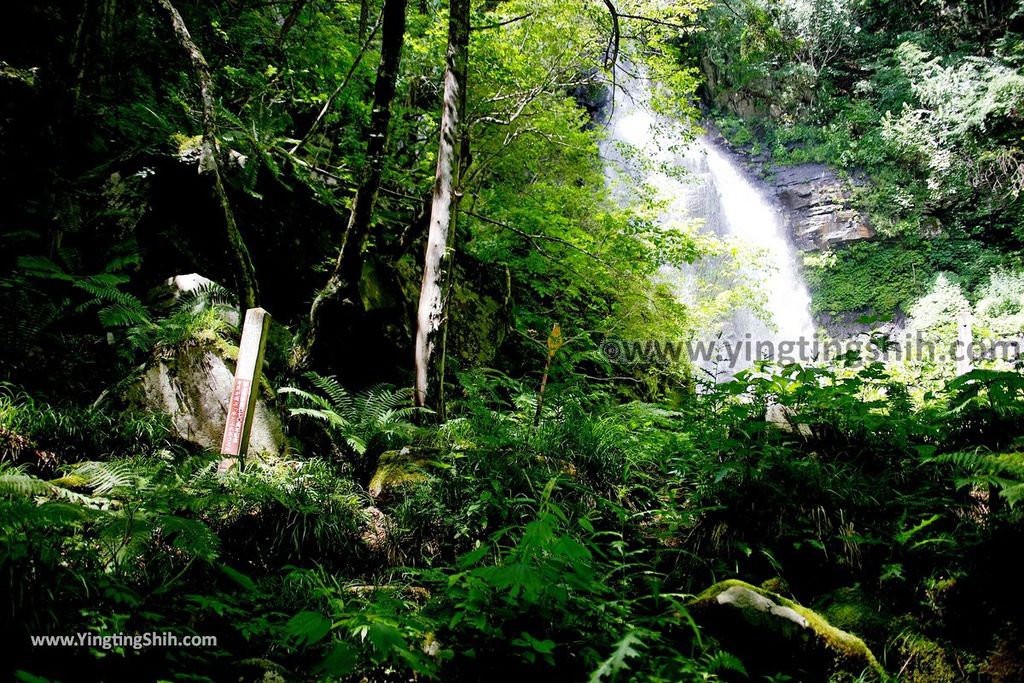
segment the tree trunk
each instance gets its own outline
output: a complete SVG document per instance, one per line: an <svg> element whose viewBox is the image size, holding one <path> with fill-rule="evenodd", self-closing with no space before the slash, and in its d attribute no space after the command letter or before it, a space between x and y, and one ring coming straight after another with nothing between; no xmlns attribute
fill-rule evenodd
<svg viewBox="0 0 1024 683"><path fill-rule="evenodd" d="M451 0L450 9L447 60L444 82L443 106L437 164L422 282L417 317L417 331L415 343L416 405L423 406L434 400L431 391L438 391L444 377L430 378L432 357L443 325L446 305L444 293L450 264L449 240L451 236L458 205L458 176L462 146L460 130L465 109L470 7L468 0Z"/></svg>
<svg viewBox="0 0 1024 683"><path fill-rule="evenodd" d="M361 43L365 38L366 32L368 27L369 15L369 0L360 0L360 11L358 19L358 24L357 28L358 32L358 39Z"/></svg>
<svg viewBox="0 0 1024 683"><path fill-rule="evenodd" d="M359 284L362 272L364 248L367 240L381 181L386 155L392 107L400 65L405 31L407 0L385 0L381 18L382 34L381 59L376 76L365 163L351 209L338 258L328 283L315 299L310 314L310 323L303 364L309 364L325 356L324 346L332 341L327 330L343 331L359 309Z"/></svg>
<svg viewBox="0 0 1024 683"><path fill-rule="evenodd" d="M275 46L279 49L283 46L284 42L300 16L308 0L294 0L292 7L289 13L285 18L282 24Z"/></svg>
<svg viewBox="0 0 1024 683"><path fill-rule="evenodd" d="M247 248L241 235L223 181L218 155L215 100L213 94L212 78L208 64L202 53L192 40L188 30L180 14L169 0L155 0L156 4L168 14L177 40L190 59L199 87L201 110L202 142L199 173L209 173L213 181L213 187L223 214L227 243L233 266L235 283L241 312L257 306L258 292L254 267Z"/></svg>

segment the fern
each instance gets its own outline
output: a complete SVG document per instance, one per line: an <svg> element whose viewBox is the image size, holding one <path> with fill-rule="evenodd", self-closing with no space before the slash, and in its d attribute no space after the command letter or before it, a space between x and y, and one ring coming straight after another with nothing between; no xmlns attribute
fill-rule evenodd
<svg viewBox="0 0 1024 683"><path fill-rule="evenodd" d="M51 481L46 481L30 474L22 466L5 470L0 469L0 495L9 496L15 496L40 500L48 499L55 500L62 500L80 508L99 509L109 507L111 501L106 498L81 494L67 487L73 486L76 482L63 478Z"/></svg>
<svg viewBox="0 0 1024 683"><path fill-rule="evenodd" d="M999 453L979 452L959 452L931 457L930 462L952 465L956 469L966 473L956 479L956 485L961 488L970 487L995 487L1012 508L1024 498L1024 453L1017 452Z"/></svg>
<svg viewBox="0 0 1024 683"><path fill-rule="evenodd" d="M115 462L87 462L78 464L73 467L71 478L86 487L101 495L137 490L144 490L148 484L147 480L138 473L132 463L127 461Z"/></svg>
<svg viewBox="0 0 1024 683"><path fill-rule="evenodd" d="M635 630L630 630L616 643L610 656L602 662L589 678L589 683L597 683L614 679L617 674L629 668L629 660L641 657L644 644L639 631Z"/></svg>
<svg viewBox="0 0 1024 683"><path fill-rule="evenodd" d="M20 277L43 282L61 283L88 296L70 307L71 312L78 314L95 309L100 323L106 330L121 331L127 330L129 340L136 349L142 350L150 348L151 335L155 326L146 305L137 296L121 289L129 283L129 277L118 271L137 263L137 254L130 253L113 258L102 272L86 275L76 274L73 269L65 268L52 260L41 256L24 256L18 259ZM69 307L68 301L57 304L40 293L40 297L45 301L42 305L43 316L35 316L35 323L23 332L22 338L32 338L58 319ZM76 254L64 250L60 252L63 264L80 264ZM11 280L7 284L16 284L17 280Z"/></svg>
<svg viewBox="0 0 1024 683"><path fill-rule="evenodd" d="M231 290L211 280L181 294L177 303L177 310L182 311L194 311L204 308L211 308L219 305L228 306L234 306L237 301L237 294Z"/></svg>
<svg viewBox="0 0 1024 683"><path fill-rule="evenodd" d="M30 497L47 495L51 493L54 487L49 483L27 473L21 468L0 473L0 495L13 495Z"/></svg>
<svg viewBox="0 0 1024 683"><path fill-rule="evenodd" d="M377 385L355 395L350 394L334 377L326 377L313 373L306 373L305 378L318 392L292 387L281 388L279 393L295 397L301 405L288 408L291 416L309 418L322 423L336 442L343 442L355 455L363 455L370 449L382 450L395 446L398 441L410 438L416 429L411 421L419 409L411 406L411 391L397 389L384 385Z"/></svg>

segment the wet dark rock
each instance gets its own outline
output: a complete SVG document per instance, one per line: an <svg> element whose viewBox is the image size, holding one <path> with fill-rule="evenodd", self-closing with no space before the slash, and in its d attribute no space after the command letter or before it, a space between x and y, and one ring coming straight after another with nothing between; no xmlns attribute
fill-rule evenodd
<svg viewBox="0 0 1024 683"><path fill-rule="evenodd" d="M866 214L855 206L855 189L868 185L868 179L858 174L846 175L825 164L811 163L785 166L772 163L763 148L757 155L753 150L733 147L718 133L715 141L737 157L750 175L761 180L764 191L776 201L783 213L786 228L794 244L800 249L806 251L824 250L850 242L873 238L876 234Z"/></svg>

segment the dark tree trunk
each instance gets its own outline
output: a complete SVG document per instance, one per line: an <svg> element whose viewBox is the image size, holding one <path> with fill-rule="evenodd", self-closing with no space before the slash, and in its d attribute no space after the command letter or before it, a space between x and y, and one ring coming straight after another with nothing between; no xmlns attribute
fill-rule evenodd
<svg viewBox="0 0 1024 683"><path fill-rule="evenodd" d="M361 43L365 39L369 18L369 0L360 0L360 11L358 19L358 38Z"/></svg>
<svg viewBox="0 0 1024 683"><path fill-rule="evenodd" d="M352 205L338 258L329 281L316 298L311 309L308 336L300 365L316 366L332 355L328 346L342 344L343 340L335 338L344 334L361 310L359 287L364 259L363 252L369 233L386 156L392 109L404 40L407 0L385 0L381 18L382 34L381 58L376 77L365 164Z"/></svg>
<svg viewBox="0 0 1024 683"><path fill-rule="evenodd" d="M169 0L154 0L168 15L179 44L189 57L198 83L201 108L202 142L200 161L200 173L209 174L213 182L213 188L222 211L229 254L233 263L234 278L241 312L257 306L258 290L254 267L247 248L240 233L223 180L218 155L215 99L213 93L212 77L206 59L193 41L181 15Z"/></svg>
<svg viewBox="0 0 1024 683"><path fill-rule="evenodd" d="M300 16L308 0L295 0L289 13L285 18L282 24L281 29L276 42L276 47L281 48L284 42Z"/></svg>
<svg viewBox="0 0 1024 683"><path fill-rule="evenodd" d="M447 57L444 85L443 106L436 174L418 312L414 362L416 379L415 398L417 405L435 404L443 413L443 378L434 366L435 349L443 337L447 285L451 263L450 242L457 214L459 173L465 145L461 132L465 112L469 32L469 0L451 0Z"/></svg>

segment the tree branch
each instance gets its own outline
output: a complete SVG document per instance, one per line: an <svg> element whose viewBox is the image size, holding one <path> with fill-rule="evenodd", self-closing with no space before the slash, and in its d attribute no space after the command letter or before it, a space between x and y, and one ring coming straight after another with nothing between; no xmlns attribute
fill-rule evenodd
<svg viewBox="0 0 1024 683"><path fill-rule="evenodd" d="M517 22L533 16L533 11L510 19L495 23L479 26L474 26L469 29L472 31L476 31L489 30L497 28Z"/></svg>
<svg viewBox="0 0 1024 683"><path fill-rule="evenodd" d="M692 27L652 17L620 13L618 16L622 19L631 19L655 24L678 29L682 31L691 31Z"/></svg>
<svg viewBox="0 0 1024 683"><path fill-rule="evenodd" d="M327 113L333 101L338 95L348 84L355 71L358 67L370 44L374 38L381 24L380 17L374 26L369 35L363 43L357 56L350 67L343 80L335 89L327 99L319 113L307 132L289 151L290 154L295 154L309 139Z"/></svg>

